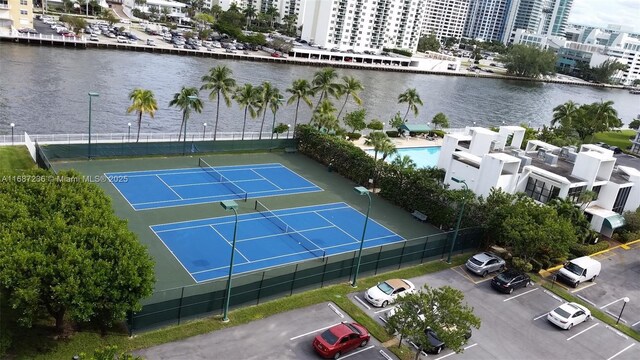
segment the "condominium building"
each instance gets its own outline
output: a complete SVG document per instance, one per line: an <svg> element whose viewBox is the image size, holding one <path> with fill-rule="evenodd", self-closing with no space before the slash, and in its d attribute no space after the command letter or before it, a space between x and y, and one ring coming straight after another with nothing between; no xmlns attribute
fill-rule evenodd
<svg viewBox="0 0 640 360"><path fill-rule="evenodd" d="M469 10L470 0L425 0L424 7L424 18L422 28L422 35L434 34L441 42L449 38L462 38L465 24Z"/></svg>
<svg viewBox="0 0 640 360"><path fill-rule="evenodd" d="M510 0L510 10L506 16L503 37L503 43L513 43L515 34L517 30L524 30L525 33L552 36L564 36L568 25L567 22L573 0Z"/></svg>
<svg viewBox="0 0 640 360"><path fill-rule="evenodd" d="M574 0L546 0L544 3L543 13L542 32L543 34L557 36L564 36L568 25L568 20L572 6Z"/></svg>
<svg viewBox="0 0 640 360"><path fill-rule="evenodd" d="M592 229L610 237L615 229L624 225L624 219L621 214L625 211L635 211L640 205L640 171L636 164L617 164L623 160L614 156L613 151L591 144L582 145L579 149L572 147L560 148L538 140L531 140L526 143L525 149L521 150L525 129L518 126L501 126L497 132L478 127L467 128L465 132L445 135L438 163L438 167L446 171L445 181L452 189L460 189L463 185L451 180L453 178L464 180L469 189L479 196L487 197L494 188L511 194L524 193L542 205L555 198L569 199L578 204L582 193L588 190L596 193L596 198L589 203L581 204Z"/></svg>
<svg viewBox="0 0 640 360"><path fill-rule="evenodd" d="M465 37L482 41L505 41L505 27L508 19L508 15L513 12L514 6L513 2L518 2L517 0L513 1L509 0L471 0L468 14L464 30Z"/></svg>
<svg viewBox="0 0 640 360"><path fill-rule="evenodd" d="M635 80L640 80L640 40L625 33L619 33L614 38L610 45L606 49L605 55L606 55L615 59L621 63L627 65L627 69L623 71L619 71L614 77L617 78L618 82L624 85L632 85Z"/></svg>
<svg viewBox="0 0 640 360"><path fill-rule="evenodd" d="M356 51L375 50L379 51L385 48L398 48L415 51L420 37L424 12L424 0L307 0L301 38L327 48L338 48L342 50L352 50Z"/></svg>
<svg viewBox="0 0 640 360"><path fill-rule="evenodd" d="M0 0L0 33L9 33L13 30L17 30L23 28L33 28L33 11L32 13L33 5L32 0Z"/></svg>

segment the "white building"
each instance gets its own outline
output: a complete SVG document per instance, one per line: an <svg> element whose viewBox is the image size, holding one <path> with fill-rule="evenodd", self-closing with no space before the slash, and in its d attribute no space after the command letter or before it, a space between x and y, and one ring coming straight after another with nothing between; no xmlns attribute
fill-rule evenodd
<svg viewBox="0 0 640 360"><path fill-rule="evenodd" d="M434 34L441 42L451 37L459 39L462 37L470 5L470 0L425 0L424 7L425 5L424 18L422 28L422 35Z"/></svg>
<svg viewBox="0 0 640 360"><path fill-rule="evenodd" d="M148 0L143 4L140 5L136 4L134 0L124 0L123 5L125 8L134 9L138 9L143 12L147 13L151 13L151 8L156 8L159 14L163 14L163 11L167 11L169 17L173 18L178 21L187 17L186 11L187 5L183 3L175 1L169 0Z"/></svg>
<svg viewBox="0 0 640 360"><path fill-rule="evenodd" d="M244 9L247 5L251 4L257 12L266 12L271 7L275 7L280 15L277 21L280 22L286 15L295 15L297 18L297 27L301 26L303 21L307 0L205 0L205 4L209 3L208 7L211 7L211 5L216 4L220 6L222 10L227 11L232 3L235 3L240 9Z"/></svg>
<svg viewBox="0 0 640 360"><path fill-rule="evenodd" d="M537 47L543 50L551 49L555 51L560 48L565 46L567 42L565 37L541 34L539 33L532 33L526 30L522 29L517 29L514 33L513 40L513 44L520 44Z"/></svg>
<svg viewBox="0 0 640 360"><path fill-rule="evenodd" d="M307 0L301 38L327 48L338 48L342 50L349 50L362 51L369 50L380 51L384 48L396 48L408 50L415 52L421 32L424 8L424 0L379 0L375 1L353 0Z"/></svg>
<svg viewBox="0 0 640 360"><path fill-rule="evenodd" d="M630 36L626 33L619 33L613 40L610 46L607 47L605 54L628 66L626 71L621 71L613 77L618 79L621 84L626 85L632 85L634 81L640 79L640 40Z"/></svg>
<svg viewBox="0 0 640 360"><path fill-rule="evenodd" d="M625 224L621 215L625 211L635 211L640 205L640 170L634 167L617 165L612 151L595 145L582 145L578 152L574 147L559 148L541 141L535 140L528 141L525 150L520 149L526 129L516 126L501 126L497 132L477 127L467 128L465 133L457 134L449 134L445 136L438 163L438 167L446 170L445 181L452 189L461 189L463 185L451 180L452 177L464 180L469 188L477 195L487 197L492 188L498 188L508 193L524 193L539 203L546 203L555 197L570 199L577 203L582 192L589 190L597 193L597 198L590 202L584 210L592 229L610 237L615 229Z"/></svg>
<svg viewBox="0 0 640 360"><path fill-rule="evenodd" d="M33 5L32 0L0 0L0 34L9 34L13 31L24 28L33 28Z"/></svg>

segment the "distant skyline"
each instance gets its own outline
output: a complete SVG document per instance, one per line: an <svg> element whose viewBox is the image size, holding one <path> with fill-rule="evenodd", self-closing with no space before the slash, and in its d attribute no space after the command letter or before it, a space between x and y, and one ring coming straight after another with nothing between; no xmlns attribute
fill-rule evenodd
<svg viewBox="0 0 640 360"><path fill-rule="evenodd" d="M628 26L632 28L636 32L640 31L638 27L638 19L640 19L640 0L574 0L571 12L568 21L571 23L586 25L592 25L600 27L605 27L610 24Z"/></svg>

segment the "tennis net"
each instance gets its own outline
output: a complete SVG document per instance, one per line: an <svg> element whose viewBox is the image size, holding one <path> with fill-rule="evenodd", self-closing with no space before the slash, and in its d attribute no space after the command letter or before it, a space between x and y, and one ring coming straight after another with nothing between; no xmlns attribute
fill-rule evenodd
<svg viewBox="0 0 640 360"><path fill-rule="evenodd" d="M260 201L256 200L255 209L264 217L280 228L284 233L288 235L309 252L316 257L322 260L325 258L326 252L305 236L291 227L278 216L276 215L263 204Z"/></svg>
<svg viewBox="0 0 640 360"><path fill-rule="evenodd" d="M202 170L206 172L218 182L222 184L240 198L247 202L248 193L243 190L211 166L203 159L199 157L199 166Z"/></svg>

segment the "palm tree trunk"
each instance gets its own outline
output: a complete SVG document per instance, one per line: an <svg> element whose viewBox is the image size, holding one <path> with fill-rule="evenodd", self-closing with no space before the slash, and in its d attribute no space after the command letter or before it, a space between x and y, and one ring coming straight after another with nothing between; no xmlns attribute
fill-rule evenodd
<svg viewBox="0 0 640 360"><path fill-rule="evenodd" d="M405 123L406 121L406 119L408 115L408 113L410 109L411 105L409 105L406 112L404 117L403 120Z"/></svg>
<svg viewBox="0 0 640 360"><path fill-rule="evenodd" d="M266 107L263 111L263 116L260 131L259 136L259 140L263 139L262 138L262 134L265 120L266 112Z"/></svg>
<svg viewBox="0 0 640 360"><path fill-rule="evenodd" d="M216 139L217 131L218 120L219 114L220 96L220 91L218 91L217 102L216 114L216 118L214 126L214 132L213 141L217 140Z"/></svg>
<svg viewBox="0 0 640 360"><path fill-rule="evenodd" d="M186 115L183 111L183 115L180 129L179 134L178 142L179 141L180 141L183 129L185 122L185 115Z"/></svg>
<svg viewBox="0 0 640 360"><path fill-rule="evenodd" d="M140 110L138 113L138 125L137 134L136 143L139 142L139 141L141 126L142 113Z"/></svg>
<svg viewBox="0 0 640 360"><path fill-rule="evenodd" d="M271 135L271 139L273 139L274 130L275 126L276 116L276 112L273 112L273 118L271 131L272 131Z"/></svg>
<svg viewBox="0 0 640 360"><path fill-rule="evenodd" d="M300 100L300 97L298 97L297 102L295 114L294 123L294 139L295 137L295 129L297 124L298 112Z"/></svg>
<svg viewBox="0 0 640 360"><path fill-rule="evenodd" d="M245 109L244 114L244 118L242 132L241 140L244 140L245 131L246 123L246 115L247 117L248 106L246 106Z"/></svg>
<svg viewBox="0 0 640 360"><path fill-rule="evenodd" d="M339 121L340 117L340 116L344 108L345 107L348 100L349 94L346 94L345 101L342 106L337 117Z"/></svg>

